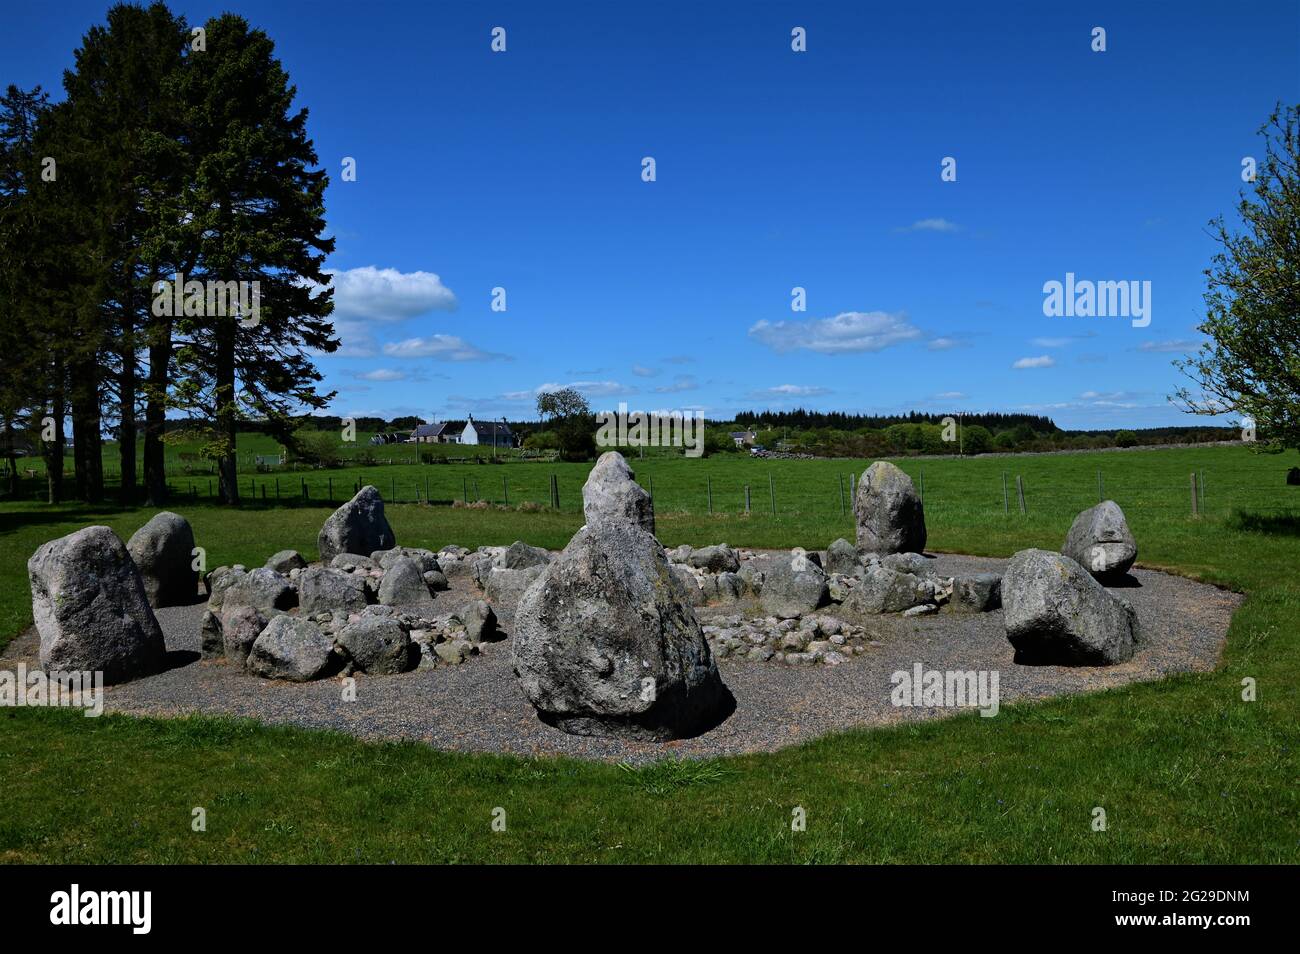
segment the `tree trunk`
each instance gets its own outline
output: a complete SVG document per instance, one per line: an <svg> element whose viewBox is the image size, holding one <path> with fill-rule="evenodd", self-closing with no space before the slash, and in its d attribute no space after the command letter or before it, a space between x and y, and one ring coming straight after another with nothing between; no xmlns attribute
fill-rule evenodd
<svg viewBox="0 0 1300 954"><path fill-rule="evenodd" d="M47 479L47 501L51 504L61 503L64 495L64 466L66 443L65 425L66 403L63 395L64 371L62 359L56 356L53 364L52 375L55 386L51 404L51 415L55 424L54 441L45 448Z"/></svg>
<svg viewBox="0 0 1300 954"><path fill-rule="evenodd" d="M138 384L135 350L135 297L132 289L127 292L124 308L119 353L121 364L119 375L119 386L120 420L118 437L120 469L120 501L125 506L132 506L136 500L136 465L137 433L135 413Z"/></svg>
<svg viewBox="0 0 1300 954"><path fill-rule="evenodd" d="M154 331L155 337L150 343L148 383L145 413L145 424L143 458L143 473L147 502L152 506L161 506L166 502L168 495L165 468L165 398L168 382L168 369L171 355L170 322L163 321Z"/></svg>
<svg viewBox="0 0 1300 954"><path fill-rule="evenodd" d="M217 344L214 417L218 436L226 441L226 451L218 461L219 489L221 503L238 505L239 497L236 450L237 422L235 403L235 323L228 317L218 317L217 322Z"/></svg>

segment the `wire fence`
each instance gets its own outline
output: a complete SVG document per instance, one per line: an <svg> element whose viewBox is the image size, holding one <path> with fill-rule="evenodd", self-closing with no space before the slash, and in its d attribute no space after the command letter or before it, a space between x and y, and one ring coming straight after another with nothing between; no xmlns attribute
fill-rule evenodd
<svg viewBox="0 0 1300 954"><path fill-rule="evenodd" d="M912 478L930 519L977 516L1010 520L1074 514L1105 499L1115 500L1127 513L1219 519L1235 511L1269 514L1289 513L1300 506L1300 487L1286 485L1284 469L1247 455L1238 460L1180 462L1154 454L1149 458L1130 457L1123 465L1097 466L1082 459L1057 457L1029 460L898 461ZM473 505L580 512L581 489L591 465L535 463L530 466L396 464L334 470L239 474L239 494L243 501L262 505L338 507L366 483L376 486L389 504ZM867 462L827 461L764 462L740 459L687 461L638 461L638 478L653 498L657 513L701 515L747 514L753 518L851 518L858 479ZM219 499L218 479L210 474L171 475L167 481L173 500L197 503ZM22 499L45 499L44 482L31 481L23 488Z"/></svg>

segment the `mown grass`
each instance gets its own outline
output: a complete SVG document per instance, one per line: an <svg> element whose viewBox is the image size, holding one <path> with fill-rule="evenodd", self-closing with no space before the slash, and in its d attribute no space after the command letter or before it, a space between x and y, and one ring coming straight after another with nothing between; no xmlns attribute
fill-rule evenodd
<svg viewBox="0 0 1300 954"><path fill-rule="evenodd" d="M851 862L1294 863L1300 859L1300 712L1295 675L1300 659L1300 538L1283 462L1234 449L1210 449L924 463L931 548L1001 556L1025 546L1058 547L1072 513L1096 499L1095 468L1105 467L1106 491L1126 507L1146 564L1166 567L1250 594L1235 617L1220 669L1102 693L1006 707L993 720L972 716L831 736L779 753L690 763L671 760L642 767L443 753L412 743L376 745L341 736L219 718L86 718L68 711L0 709L0 859L14 861L233 862ZM704 473L674 470L710 461L655 462L660 534L665 543L727 541L752 546L822 546L851 527L819 490L792 491L788 512L716 516L674 511L660 491ZM426 545L529 542L561 546L582 518L576 511L529 513L407 505L392 508L400 541ZM232 513L203 504L175 508L190 518L211 562L258 562L283 545L311 549L323 507L252 508ZM150 516L143 511L23 508L0 513L0 632L11 634L28 620L23 562L36 543L90 522L106 522L125 535ZM794 485L822 488L846 463L734 461L721 480L756 483L769 467ZM1000 475L1003 468L1026 475L1031 503L1029 515L1002 515ZM1190 518L1188 473L1207 473L1206 516ZM1245 677L1257 680L1258 702L1241 701ZM206 808L207 832L190 829L194 807ZM807 812L807 831L791 831L794 808ZM1107 831L1092 831L1093 810L1106 809ZM506 831L492 830L494 808L505 809Z"/></svg>

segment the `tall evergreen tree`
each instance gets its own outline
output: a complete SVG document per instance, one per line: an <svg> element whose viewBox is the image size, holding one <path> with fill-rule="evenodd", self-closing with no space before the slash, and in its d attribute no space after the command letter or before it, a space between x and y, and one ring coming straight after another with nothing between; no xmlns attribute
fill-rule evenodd
<svg viewBox="0 0 1300 954"><path fill-rule="evenodd" d="M77 53L75 69L64 75L72 128L85 159L94 260L101 268L96 280L102 291L96 321L112 331L101 364L107 371L103 392L116 398L110 413L116 419L123 503L133 503L137 493L137 413L141 388L139 351L158 334L151 310L150 283L160 270L158 232L178 227L176 220L159 222L155 198L179 186L177 152L166 147L179 135L178 105L174 98L188 38L185 23L160 2L146 8L122 3L109 9L106 26L90 29Z"/></svg>
<svg viewBox="0 0 1300 954"><path fill-rule="evenodd" d="M260 419L267 429L287 439L291 413L325 406L333 394L320 395L314 387L321 377L311 359L312 352L333 352L338 346L329 317L333 294L321 269L334 240L324 237L323 195L328 181L306 132L307 110L292 110L296 91L275 55L272 40L237 15L227 14L206 23L206 49L189 53L181 85L185 112L183 137L195 170L180 199L188 237L186 254L195 264L187 280L255 283L260 293L256 314L186 314L174 318L182 343L177 352L177 404L206 408L214 425L205 451L217 460L221 501L239 502L235 447L239 420Z"/></svg>

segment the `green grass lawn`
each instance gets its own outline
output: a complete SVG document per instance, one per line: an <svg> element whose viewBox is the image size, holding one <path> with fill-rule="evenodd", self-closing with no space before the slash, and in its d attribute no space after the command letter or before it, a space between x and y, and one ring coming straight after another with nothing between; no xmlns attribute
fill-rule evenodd
<svg viewBox="0 0 1300 954"><path fill-rule="evenodd" d="M564 760L446 754L413 744L374 745L339 736L214 718L157 720L40 710L0 710L0 859L29 862L341 861L986 862L1292 862L1300 861L1300 705L1295 674L1300 661L1300 490L1282 483L1288 459L1253 456L1240 447L899 463L917 480L924 473L930 548L1004 557L1025 546L1059 547L1073 513L1096 501L1098 467L1108 496L1122 503L1140 545L1140 561L1245 592L1220 670L1092 695L1004 708L996 719L962 716L919 725L844 733L778 753L697 763L665 762L636 770ZM643 484L653 476L662 542L821 547L851 530L851 517L840 513L837 480L865 462L719 459L634 461ZM399 504L390 509L399 542L416 545L528 542L560 547L581 522L578 494L585 466L514 464L506 466L404 465L363 469L386 494L384 474L429 475L433 500L458 498L462 480L511 480L511 501L544 500L550 472L561 476L561 510L529 512ZM152 514L144 511L12 503L0 511L0 640L31 623L24 560L39 543L90 523L107 523L125 537ZM230 512L201 500L173 505L190 519L210 564L253 563L288 545L311 553L325 505L257 505ZM1190 517L1189 474L1206 474L1202 517ZM1017 512L1014 475L1025 478L1028 515ZM1258 702L1241 701L1241 679L1257 680ZM192 808L206 808L207 832L191 831ZM1003 514L1002 472L1011 474L1011 514ZM791 811L807 810L807 832L791 832ZM1091 831L1093 808L1106 809L1108 831ZM506 809L506 831L490 827L497 807ZM777 491L777 516L770 514L769 474ZM715 515L705 513L708 482L712 481ZM754 513L739 513L749 483Z"/></svg>

